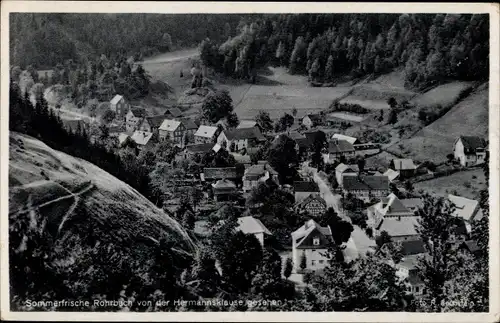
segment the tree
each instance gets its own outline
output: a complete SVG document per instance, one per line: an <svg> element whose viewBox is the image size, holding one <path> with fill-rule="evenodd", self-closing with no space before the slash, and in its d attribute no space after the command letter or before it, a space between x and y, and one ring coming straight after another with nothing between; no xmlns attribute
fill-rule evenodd
<svg viewBox="0 0 500 323"><path fill-rule="evenodd" d="M107 124L111 123L115 118L116 117L116 113L110 109L107 109L103 114L101 118L103 122L105 122Z"/></svg>
<svg viewBox="0 0 500 323"><path fill-rule="evenodd" d="M254 235L246 235L240 231L237 231L228 238L225 242L220 261L220 265L226 280L240 292L247 292L251 285L251 281L257 272L258 266L262 259L262 249L260 243Z"/></svg>
<svg viewBox="0 0 500 323"><path fill-rule="evenodd" d="M192 288L195 294L204 297L214 297L218 291L222 283L222 279L216 268L215 260L209 252L204 248L201 249L196 258L194 263L191 268L190 276L190 280L187 284Z"/></svg>
<svg viewBox="0 0 500 323"><path fill-rule="evenodd" d="M233 113L233 109L232 100L227 90L217 90L219 91L210 92L206 97L203 103L202 108L203 115L209 122L213 123L217 123L221 119L227 117Z"/></svg>
<svg viewBox="0 0 500 323"><path fill-rule="evenodd" d="M332 230L332 236L333 240L337 246L340 246L348 241L354 229L351 223L340 218L333 208L329 207L326 211L322 218L321 224L329 226Z"/></svg>
<svg viewBox="0 0 500 323"><path fill-rule="evenodd" d="M281 43L281 40L278 46L276 51L275 56L278 60L281 66L282 64L283 66L285 54L285 47L282 41Z"/></svg>
<svg viewBox="0 0 500 323"><path fill-rule="evenodd" d="M382 231L377 237L376 239L376 243L379 248L383 246L383 245L387 243L391 243L392 242L392 238L386 231Z"/></svg>
<svg viewBox="0 0 500 323"><path fill-rule="evenodd" d="M273 130L273 123L267 111L260 110L255 118L256 122L259 126L263 133L265 133L269 132Z"/></svg>
<svg viewBox="0 0 500 323"><path fill-rule="evenodd" d="M287 257L287 258L284 265L283 272L283 276L287 279L291 276L293 268L293 262L291 258L289 257Z"/></svg>
<svg viewBox="0 0 500 323"><path fill-rule="evenodd" d="M325 148L327 145L327 139L326 134L322 131L317 131L314 135L314 136L313 140L311 149L312 147L311 165L320 169L323 167L324 162L322 153Z"/></svg>
<svg viewBox="0 0 500 323"><path fill-rule="evenodd" d="M311 67L309 70L309 80L313 82L316 81L319 75L320 66L319 59L320 58L316 58L311 66Z"/></svg>
<svg viewBox="0 0 500 323"><path fill-rule="evenodd" d="M235 128L239 125L239 121L238 117L236 113L233 112L226 116L227 125L231 128Z"/></svg>
<svg viewBox="0 0 500 323"><path fill-rule="evenodd" d="M305 61L307 48L307 45L305 41L303 36L300 36L296 39L294 48L291 55L290 60L289 73L294 74L305 67L303 65Z"/></svg>
<svg viewBox="0 0 500 323"><path fill-rule="evenodd" d="M168 33L164 33L161 40L161 46L165 51L169 51L172 50L172 42L171 35Z"/></svg>
<svg viewBox="0 0 500 323"><path fill-rule="evenodd" d="M391 109L390 111L388 123L390 124L394 124L397 123L398 120L397 113L396 109Z"/></svg>
<svg viewBox="0 0 500 323"><path fill-rule="evenodd" d="M406 180L408 181L405 181L405 189L409 192L413 192L414 188L414 187L411 181L410 180Z"/></svg>
<svg viewBox="0 0 500 323"><path fill-rule="evenodd" d="M267 159L272 167L278 172L280 179L280 183L290 183L295 174L294 164L295 166L298 161L298 156L297 154L295 141L288 137L289 136L281 135L275 139L271 146L269 150L269 155Z"/></svg>
<svg viewBox="0 0 500 323"><path fill-rule="evenodd" d="M252 281L252 294L257 295L263 299L291 299L294 295L294 289L293 284L283 279L281 273L281 258L275 250L268 249L263 252L263 257L259 271L254 277Z"/></svg>
<svg viewBox="0 0 500 323"><path fill-rule="evenodd" d="M287 113L285 113L278 121L275 126L275 131L278 132L286 131L289 128L294 124L294 117L291 115Z"/></svg>
<svg viewBox="0 0 500 323"><path fill-rule="evenodd" d="M423 241L429 256L421 258L417 267L418 273L424 281L425 287L427 292L424 297L430 305L430 310L437 312L441 312L443 305L442 301L447 300L447 295L445 287L446 282L453 278L456 273L457 264L456 251L454 245L457 220L453 215L454 207L449 201L441 197L437 198L428 195L424 195L424 206L417 211L417 215L420 216L416 229Z"/></svg>
<svg viewBox="0 0 500 323"><path fill-rule="evenodd" d="M300 269L305 270L307 267L307 260L305 252L303 252L300 258Z"/></svg>
<svg viewBox="0 0 500 323"><path fill-rule="evenodd" d="M191 187L190 192L191 204L192 204L194 209L196 210L196 208L199 204L203 198L203 193L199 188L195 187Z"/></svg>
<svg viewBox="0 0 500 323"><path fill-rule="evenodd" d="M333 81L334 71L334 60L332 55L330 55L327 60L327 62L325 68L325 81L327 82L331 82Z"/></svg>
<svg viewBox="0 0 500 323"><path fill-rule="evenodd" d="M390 107L391 109L395 109L397 106L397 102L394 97L390 97L387 101L387 103Z"/></svg>

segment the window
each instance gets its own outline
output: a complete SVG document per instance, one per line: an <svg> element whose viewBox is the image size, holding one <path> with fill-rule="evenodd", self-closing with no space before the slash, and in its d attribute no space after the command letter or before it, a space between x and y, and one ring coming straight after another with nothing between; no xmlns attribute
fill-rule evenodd
<svg viewBox="0 0 500 323"><path fill-rule="evenodd" d="M313 241L313 245L317 246L318 245L320 244L320 239L318 238L314 238Z"/></svg>
<svg viewBox="0 0 500 323"><path fill-rule="evenodd" d="M314 267L315 263L315 260L312 260L311 262L311 266L312 264Z"/></svg>
<svg viewBox="0 0 500 323"><path fill-rule="evenodd" d="M316 250L317 249L312 249L312 252L315 252Z"/></svg>
<svg viewBox="0 0 500 323"><path fill-rule="evenodd" d="M319 260L319 264L323 264L324 262L324 260Z"/></svg>

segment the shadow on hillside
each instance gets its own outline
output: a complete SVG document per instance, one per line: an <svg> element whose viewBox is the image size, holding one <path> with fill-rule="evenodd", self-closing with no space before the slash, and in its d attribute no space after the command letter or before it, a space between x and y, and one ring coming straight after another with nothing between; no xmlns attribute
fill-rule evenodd
<svg viewBox="0 0 500 323"><path fill-rule="evenodd" d="M284 84L278 81L269 79L266 77L261 75L257 75L256 77L255 84L258 85L275 86L282 85Z"/></svg>

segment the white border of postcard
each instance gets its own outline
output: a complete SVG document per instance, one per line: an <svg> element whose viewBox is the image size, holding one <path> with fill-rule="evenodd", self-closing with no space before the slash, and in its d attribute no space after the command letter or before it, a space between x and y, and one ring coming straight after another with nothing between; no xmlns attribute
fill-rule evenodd
<svg viewBox="0 0 500 323"><path fill-rule="evenodd" d="M290 3L251 2L189 2L61 1L1 1L1 65L0 154L1 158L0 169L1 244L1 318L11 320L60 321L76 320L125 321L246 321L254 322L275 321L303 322L307 321L324 322L404 322L500 322L499 250L500 245L499 234L499 93L499 5L483 3L319 3L294 2ZM85 12L102 13L107 12L140 13L317 13L321 12L338 13L490 13L490 75L489 98L490 190L490 313L414 313L396 312L392 313L328 312L236 312L141 313L33 312L9 312L8 232L8 184L8 129L9 39L9 12Z"/></svg>

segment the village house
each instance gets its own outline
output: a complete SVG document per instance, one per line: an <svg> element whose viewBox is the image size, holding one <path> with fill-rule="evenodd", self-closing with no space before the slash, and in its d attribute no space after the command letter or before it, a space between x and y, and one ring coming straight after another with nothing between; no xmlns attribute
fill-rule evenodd
<svg viewBox="0 0 500 323"><path fill-rule="evenodd" d="M292 249L293 271L296 272L301 272L301 269L313 271L325 268L328 264L328 253L327 253L329 246L332 242L332 235L330 227L323 227L311 219L291 234L292 240ZM301 264L304 260L305 257L305 268L301 268Z"/></svg>
<svg viewBox="0 0 500 323"><path fill-rule="evenodd" d="M332 140L343 140L349 142L353 147L360 144L357 138L341 134L336 134L338 133L334 134L331 137Z"/></svg>
<svg viewBox="0 0 500 323"><path fill-rule="evenodd" d="M323 215L327 209L327 205L324 199L318 194L312 194L300 202L296 204L295 210L299 213L307 213L313 217L318 217Z"/></svg>
<svg viewBox="0 0 500 323"><path fill-rule="evenodd" d="M383 175L388 177L388 178L391 183L397 180L398 180L399 176L399 172L398 172L394 170L389 168Z"/></svg>
<svg viewBox="0 0 500 323"><path fill-rule="evenodd" d="M333 163L337 160L341 160L343 158L347 159L355 156L355 151L353 145L345 140L333 139L328 142L327 154L323 154L323 156L325 163L329 164Z"/></svg>
<svg viewBox="0 0 500 323"><path fill-rule="evenodd" d="M145 108L133 106L135 107L131 107L126 115L126 131L130 133L131 133L138 129L139 125L143 122L143 119L147 116Z"/></svg>
<svg viewBox="0 0 500 323"><path fill-rule="evenodd" d="M305 199L310 195L314 194L318 194L320 192L318 184L311 180L312 181L296 181L293 186L294 190L295 203L299 203Z"/></svg>
<svg viewBox="0 0 500 323"><path fill-rule="evenodd" d="M203 173L200 174L201 180L205 182L214 182L218 180L225 179L235 181L239 179L241 175L239 175L236 167L221 167L219 168L205 168L203 169Z"/></svg>
<svg viewBox="0 0 500 323"><path fill-rule="evenodd" d="M166 118L164 115L158 115L154 116L148 116L143 119L138 128L138 130L148 132L154 133L154 134L158 135L159 129L159 128L163 122Z"/></svg>
<svg viewBox="0 0 500 323"><path fill-rule="evenodd" d="M402 217L415 216L414 212L406 207L397 197L393 192L387 196L382 198L379 202L367 208L367 218L368 216L367 225L371 227L376 230L381 224L384 219Z"/></svg>
<svg viewBox="0 0 500 323"><path fill-rule="evenodd" d="M399 173L399 177L400 179L404 179L412 177L415 175L417 167L414 163L412 159L392 159L389 167L395 171Z"/></svg>
<svg viewBox="0 0 500 323"><path fill-rule="evenodd" d="M154 134L150 132L140 131L136 130L132 135L130 138L137 144L137 148L142 149L146 148L150 148L154 146L155 142L154 138Z"/></svg>
<svg viewBox="0 0 500 323"><path fill-rule="evenodd" d="M265 240L265 236L273 235L264 225L260 220L255 218L251 216L246 216L238 218L238 225L237 230L245 234L250 234L255 236L262 246L264 246Z"/></svg>
<svg viewBox="0 0 500 323"><path fill-rule="evenodd" d="M343 184L343 177L346 176L357 176L359 173L359 167L356 165L348 165L341 163L335 169L335 177L337 182L341 187Z"/></svg>
<svg viewBox="0 0 500 323"><path fill-rule="evenodd" d="M479 255L481 251L476 241L472 240L466 240L468 241L464 241L459 245L458 249L460 253L469 255L474 256L474 257Z"/></svg>
<svg viewBox="0 0 500 323"><path fill-rule="evenodd" d="M182 113L181 110L175 107L169 107L171 108L166 108L168 109L164 112L164 116L168 119L174 119L182 117Z"/></svg>
<svg viewBox="0 0 500 323"><path fill-rule="evenodd" d="M200 125L200 126L197 130L194 135L195 141L195 143L199 144L206 143L213 143L216 141L217 137L219 134L219 128L214 126Z"/></svg>
<svg viewBox="0 0 500 323"><path fill-rule="evenodd" d="M161 141L169 140L175 145L180 147L184 147L185 140L184 140L186 132L185 126L178 120L167 119L164 120L159 128L159 137Z"/></svg>
<svg viewBox="0 0 500 323"><path fill-rule="evenodd" d="M243 178L243 190L245 193L250 192L253 188L257 187L260 183L264 182L270 179L279 185L278 172L271 167L267 161L259 161L258 164L247 167L245 170Z"/></svg>
<svg viewBox="0 0 500 323"><path fill-rule="evenodd" d="M403 241L396 243L393 242L384 244L381 248L379 252L384 253L390 258L390 250L397 248L400 250L402 259L396 264L392 259L387 262L396 269L396 274L399 279L406 281L407 292L417 297L424 295L424 283L417 273L417 266L420 258L427 255L427 253L424 242L418 238L417 240Z"/></svg>
<svg viewBox="0 0 500 323"><path fill-rule="evenodd" d="M390 193L389 182L387 176L379 175L364 175L360 176L343 176L342 187L345 194L351 194L364 201L368 201L372 198L380 198L386 196Z"/></svg>
<svg viewBox="0 0 500 323"><path fill-rule="evenodd" d="M241 129L258 128L260 132L262 130L258 123L254 120L241 120L236 128L237 129Z"/></svg>
<svg viewBox="0 0 500 323"><path fill-rule="evenodd" d="M483 216L483 212L480 206L478 201L455 195L449 194L448 199L454 207L453 214L454 216L463 220L466 231L465 234L470 234L472 230L472 223L477 220L480 220Z"/></svg>
<svg viewBox="0 0 500 323"><path fill-rule="evenodd" d="M201 144L194 144L186 145L185 148L182 153L182 157L185 159L190 159L194 158L195 155L203 155L209 152L213 149L214 145L213 143L203 143Z"/></svg>
<svg viewBox="0 0 500 323"><path fill-rule="evenodd" d="M486 154L486 141L482 138L475 136L461 136L455 141L453 150L454 154L454 158L458 160L463 167L468 167L481 164L485 162Z"/></svg>
<svg viewBox="0 0 500 323"><path fill-rule="evenodd" d="M123 142L124 144L125 142L130 136L128 134L124 133L120 133L117 137L118 145L119 147L122 146Z"/></svg>
<svg viewBox="0 0 500 323"><path fill-rule="evenodd" d="M353 144L353 146L355 150L355 155L363 157L372 155L380 153L380 149L381 145L380 144L372 143L365 143L361 144L359 143L355 143L357 144Z"/></svg>
<svg viewBox="0 0 500 323"><path fill-rule="evenodd" d="M265 140L265 138L262 134L258 128L241 128L239 129L229 130L225 130L220 133L217 139L217 143L227 150L231 152L239 151L243 149L254 147Z"/></svg>
<svg viewBox="0 0 500 323"><path fill-rule="evenodd" d="M110 101L110 109L115 112L117 116L122 117L126 115L129 111L130 107L130 105L125 98L121 95L116 94Z"/></svg>
<svg viewBox="0 0 500 323"><path fill-rule="evenodd" d="M422 198L405 198L407 199L402 199L400 200L405 207L414 213L418 211L418 209L423 207L424 206L424 202Z"/></svg>
<svg viewBox="0 0 500 323"><path fill-rule="evenodd" d="M237 192L237 188L235 182L234 184L231 180L225 179L221 179L216 182L212 184L211 183L213 193L214 195L214 200L217 202L224 201L228 201L233 199Z"/></svg>
<svg viewBox="0 0 500 323"><path fill-rule="evenodd" d="M302 125L306 127L308 129L321 125L322 123L323 118L322 117L320 114L308 114L302 118Z"/></svg>

